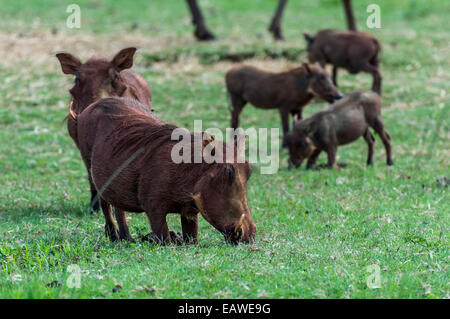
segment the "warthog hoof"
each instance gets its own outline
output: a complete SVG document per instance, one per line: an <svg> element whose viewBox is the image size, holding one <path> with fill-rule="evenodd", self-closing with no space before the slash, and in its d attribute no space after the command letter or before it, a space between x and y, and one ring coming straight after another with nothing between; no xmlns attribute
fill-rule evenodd
<svg viewBox="0 0 450 319"><path fill-rule="evenodd" d="M216 38L213 33L208 30L207 28L203 27L204 28L200 27L198 29L197 27L194 33L195 37L200 41L208 41L215 40Z"/></svg>

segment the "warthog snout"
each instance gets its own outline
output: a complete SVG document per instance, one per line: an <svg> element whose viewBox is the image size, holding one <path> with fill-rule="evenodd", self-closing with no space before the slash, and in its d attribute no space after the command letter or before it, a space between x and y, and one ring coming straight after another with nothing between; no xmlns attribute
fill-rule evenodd
<svg viewBox="0 0 450 319"><path fill-rule="evenodd" d="M339 100L344 97L344 93L343 95L341 92L337 92L339 93L335 96L335 101Z"/></svg>
<svg viewBox="0 0 450 319"><path fill-rule="evenodd" d="M226 241L231 244L236 245L240 242L249 243L253 241L256 233L256 225L251 221L245 218L245 214L242 214L241 218L236 224L227 226L223 233Z"/></svg>
<svg viewBox="0 0 450 319"><path fill-rule="evenodd" d="M333 103L339 100L344 97L344 94L343 94L339 91L336 90L336 91L329 94L326 98L327 102L332 103Z"/></svg>

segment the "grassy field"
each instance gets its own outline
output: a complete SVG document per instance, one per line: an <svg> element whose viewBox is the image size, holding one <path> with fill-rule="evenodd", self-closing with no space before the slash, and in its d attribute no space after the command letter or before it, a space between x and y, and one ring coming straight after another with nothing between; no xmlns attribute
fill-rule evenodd
<svg viewBox="0 0 450 319"><path fill-rule="evenodd" d="M382 41L383 115L386 127L392 138L395 166L386 168L384 148L377 135L373 168L365 166L367 147L363 139L339 149L338 160L349 164L342 170L287 170L287 151L280 151L280 169L275 175L260 175L257 164L248 186L249 203L258 231L254 245L230 246L205 220L201 219L198 245L160 247L145 243L110 243L103 234L103 214L90 215L88 211L89 193L85 168L62 120L66 116L72 78L62 74L54 53L64 50L86 58L95 53L111 57L122 47L135 44L139 47L134 68L144 76L152 86L154 107L162 120L193 129L194 119L202 119L204 127L229 127L228 101L225 93L223 76L233 63L221 58L228 53L251 57L245 62L275 71L297 66L305 57L301 31L345 27L343 11L339 1L289 1L283 24L286 42L275 44L266 30L276 2L271 0L201 1L208 22L220 40L213 43L199 44L193 38L187 6L180 1L109 1L103 0L77 1L82 11L82 27L72 30L65 28L67 0L0 1L0 298L383 298L449 298L449 188L441 180L449 175L450 34L447 29L450 1L375 1L381 6L382 29L368 30L365 25L367 1L353 1L359 28L375 35ZM277 111L262 111L248 105L241 116L242 127L281 127ZM369 88L372 80L368 74L351 75L340 72L340 88L345 94L357 88ZM144 214L128 214L131 232L136 237L150 232L148 222ZM66 283L71 275L68 265L79 265L81 272L81 288L70 288ZM380 271L380 288L370 289L366 283L372 272L367 269L378 264ZM315 101L304 109L307 116L327 106L325 102ZM168 216L169 228L181 231L177 216ZM322 154L318 163L326 162Z"/></svg>

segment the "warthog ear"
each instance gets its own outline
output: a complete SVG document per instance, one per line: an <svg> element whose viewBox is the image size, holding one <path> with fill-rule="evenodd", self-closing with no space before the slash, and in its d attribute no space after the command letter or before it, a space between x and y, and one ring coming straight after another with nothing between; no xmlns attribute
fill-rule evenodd
<svg viewBox="0 0 450 319"><path fill-rule="evenodd" d="M302 63L302 65L306 71L308 73L306 74L311 74L312 72L309 64L307 63Z"/></svg>
<svg viewBox="0 0 450 319"><path fill-rule="evenodd" d="M302 135L309 135L312 127L312 125L311 121L305 120L301 121L300 120L294 128L292 130Z"/></svg>
<svg viewBox="0 0 450 319"><path fill-rule="evenodd" d="M308 138L308 136L312 136L316 132L317 128L317 126L314 122L314 121L306 121L300 125L300 129Z"/></svg>
<svg viewBox="0 0 450 319"><path fill-rule="evenodd" d="M307 42L311 44L314 40L314 37L309 34L309 33L305 31L304 30L303 35Z"/></svg>
<svg viewBox="0 0 450 319"><path fill-rule="evenodd" d="M317 149L317 148L308 135L306 138L306 140L307 144L311 147L311 151L313 151Z"/></svg>
<svg viewBox="0 0 450 319"><path fill-rule="evenodd" d="M81 64L81 62L79 59L68 53L59 53L55 55L58 59L60 63L62 70L63 74L71 74L75 75L77 71Z"/></svg>
<svg viewBox="0 0 450 319"><path fill-rule="evenodd" d="M131 68L133 64L133 56L137 49L134 47L129 47L131 48L127 48L123 49L117 53L111 62L114 65L121 71L125 69Z"/></svg>

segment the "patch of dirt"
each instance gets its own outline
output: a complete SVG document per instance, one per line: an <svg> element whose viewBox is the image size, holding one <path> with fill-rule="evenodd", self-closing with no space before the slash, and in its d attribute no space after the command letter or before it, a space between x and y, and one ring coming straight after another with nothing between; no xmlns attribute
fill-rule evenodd
<svg viewBox="0 0 450 319"><path fill-rule="evenodd" d="M258 48L261 51L268 50L267 57L261 57L261 52L256 52L253 56L236 60L228 59L220 60L214 63L202 64L197 54L207 55L202 50L201 46L205 46L205 51L212 50L220 51L220 47L229 47L233 52L237 45L228 39L206 44L197 43L192 37L163 37L153 38L149 35L131 34L92 34L68 31L55 33L50 30L34 30L28 34L18 33L10 33L0 32L0 66L11 68L17 65L20 69L28 66L39 69L43 72L61 72L55 54L59 52L68 52L78 57L83 61L94 56L103 56L110 58L121 49L125 47L134 46L138 48L135 60L136 66L173 73L211 71L226 71L232 66L244 59L246 63L269 70L278 71L285 70L299 65L300 61L305 60L304 53L300 54L296 62L292 57L283 57L284 51L299 45L295 43L274 44L270 50ZM188 47L195 44L195 48L200 47L200 51L193 54L185 54L181 53L176 56L176 61L171 61L169 56L166 62L164 54L183 47ZM160 55L164 61L156 61L149 63L148 56ZM280 55L275 60L270 55L272 51Z"/></svg>
<svg viewBox="0 0 450 319"><path fill-rule="evenodd" d="M159 71L174 72L172 73L183 72L217 71L225 72L237 64L229 61L222 61L212 64L207 65L200 63L198 57L190 57L188 58L183 58L176 62L172 63L162 62L158 62L151 65L151 69ZM301 62L295 62L284 59L279 59L275 60L269 59L249 59L245 60L245 64L254 66L268 71L279 72L299 66Z"/></svg>
<svg viewBox="0 0 450 319"><path fill-rule="evenodd" d="M83 61L93 56L102 56L111 57L122 48L132 46L136 46L139 50L138 52L147 51L151 48L167 48L174 44L181 45L188 39L162 38L160 37L156 39L149 36L130 34L95 35L84 33L62 32L56 33L49 31L39 30L41 31L34 31L28 34L16 33L8 33L0 32L0 64L9 67L17 63L24 62L28 64L45 67L49 67L56 70L60 67L56 62L55 54L64 51L69 52L79 57Z"/></svg>

